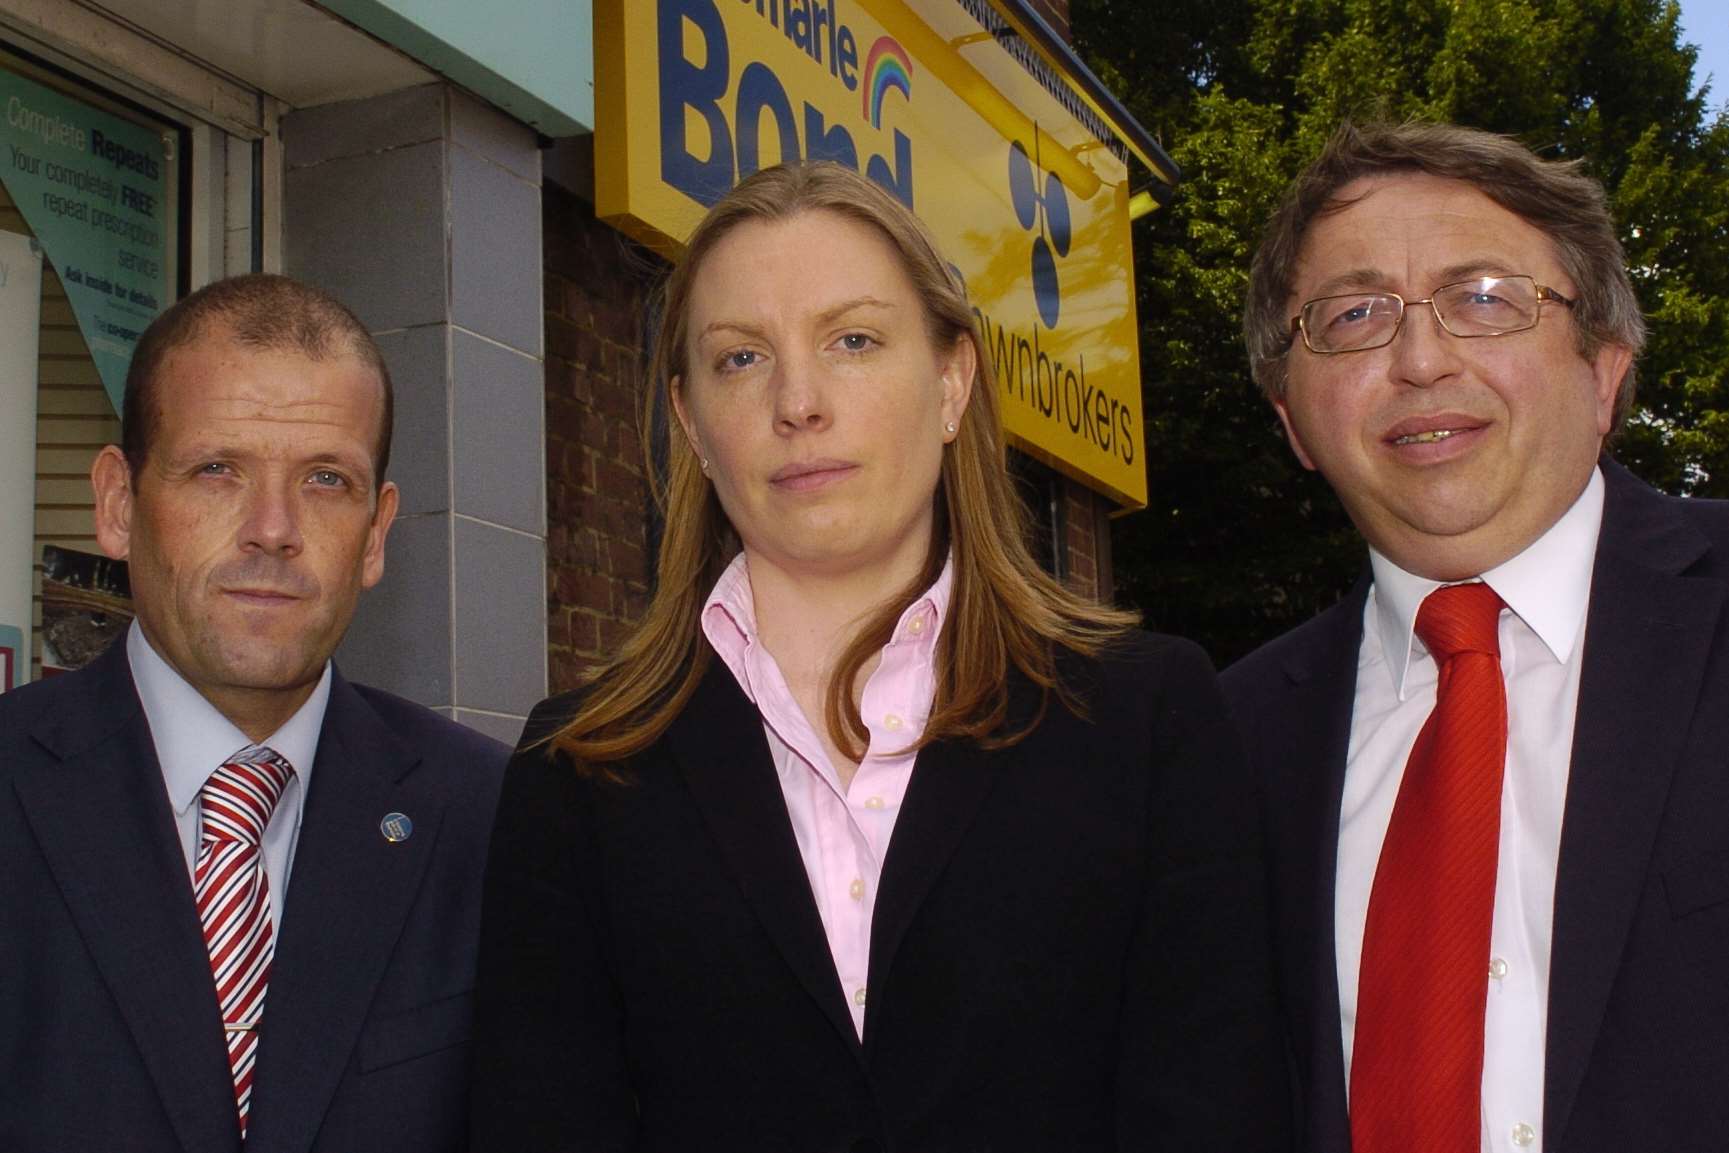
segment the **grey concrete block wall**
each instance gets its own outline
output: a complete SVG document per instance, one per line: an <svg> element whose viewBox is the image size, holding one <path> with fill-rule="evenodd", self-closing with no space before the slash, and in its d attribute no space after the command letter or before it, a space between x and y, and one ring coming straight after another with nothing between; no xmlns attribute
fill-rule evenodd
<svg viewBox="0 0 1729 1153"><path fill-rule="evenodd" d="M391 374L395 398L393 440L389 474L400 488L399 517L452 511L453 497L449 410L451 399L451 349L453 334L449 325L436 323L379 334L375 337Z"/></svg>
<svg viewBox="0 0 1729 1153"><path fill-rule="evenodd" d="M392 372L397 403L391 474L402 490L401 511L387 547L386 576L365 598L337 658L349 676L411 698L502 740L513 740L546 687L544 432L540 155L534 131L454 87L438 84L365 100L297 111L284 118L285 272L326 288L345 302L373 332Z"/></svg>
<svg viewBox="0 0 1729 1153"><path fill-rule="evenodd" d="M454 629L452 588L454 584L453 521L448 515L399 516L387 541L385 574L378 586L363 595L358 612L337 656L346 676L431 706L448 705L454 700Z"/></svg>
<svg viewBox="0 0 1729 1153"><path fill-rule="evenodd" d="M523 724L522 719L502 714L495 714L466 709L439 709L438 711L455 720L509 745L515 746L522 732Z"/></svg>
<svg viewBox="0 0 1729 1153"><path fill-rule="evenodd" d="M333 103L295 112L283 123L286 163L290 169L310 168L329 160L378 154L418 144L445 141L449 136L449 88L434 83L362 101Z"/></svg>
<svg viewBox="0 0 1729 1153"><path fill-rule="evenodd" d="M536 615L519 611L524 602L545 602L544 539L466 518L455 518L455 594L461 610L455 617L453 662L459 706L513 715L523 700L539 701L546 691L544 609Z"/></svg>
<svg viewBox="0 0 1729 1153"><path fill-rule="evenodd" d="M451 378L455 386L452 419L454 432L453 489L455 511L468 517L534 534L543 534L545 475L541 452L523 452L522 431L525 427L541 430L544 419L544 368L541 360L458 328L453 335Z"/></svg>
<svg viewBox="0 0 1729 1153"><path fill-rule="evenodd" d="M541 260L540 193L538 183L531 185L488 159L455 145L449 150L450 284L452 320L457 326L539 358L543 332ZM532 280L517 275L523 267L536 270Z"/></svg>
<svg viewBox="0 0 1729 1153"><path fill-rule="evenodd" d="M448 146L436 141L360 156L335 158L307 168L289 169L284 178L284 247L287 272L310 279L315 269L321 285L335 290L347 306L375 333L441 322L448 319L450 290L446 244L447 213L444 188Z"/></svg>

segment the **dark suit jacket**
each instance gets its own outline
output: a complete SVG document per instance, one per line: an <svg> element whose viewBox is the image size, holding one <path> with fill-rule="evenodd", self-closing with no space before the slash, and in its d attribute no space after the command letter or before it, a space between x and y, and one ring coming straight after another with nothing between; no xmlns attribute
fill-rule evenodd
<svg viewBox="0 0 1729 1153"><path fill-rule="evenodd" d="M55 1151L238 1153L241 1148L224 1036L188 874L153 745L121 643L85 670L0 695L0 1148L12 1153ZM419 1152L462 1148L480 888L488 832L507 751L500 745L395 697L350 684L334 677L278 936L256 1070L247 1153ZM413 819L412 836L394 845L381 836L379 820L394 810Z"/></svg>
<svg viewBox="0 0 1729 1153"><path fill-rule="evenodd" d="M864 1043L858 1041L799 854L758 714L718 659L665 737L629 765L629 784L604 784L529 746L509 767L488 872L477 1021L475 1150L490 1153L549 1150L860 1151L1190 1149L1281 1150L1289 1133L1288 1084L1273 1016L1257 820L1239 750L1207 659L1189 643L1142 636L1104 663L1068 662L1093 717L1082 723L1055 703L1032 737L1005 751L940 741L922 750L887 855L874 911ZM538 709L524 742L553 730L575 707L567 696ZM1029 709L1032 695L1017 682L1015 709Z"/></svg>
<svg viewBox="0 0 1729 1153"><path fill-rule="evenodd" d="M1729 504L1663 497L1606 460L1606 502L1589 607L1555 899L1542 1130L1546 1153L1729 1151L1729 619L1721 612L1729 580ZM1341 798L1367 579L1342 603L1235 665L1223 677L1265 792L1280 985L1295 1036L1309 1150L1326 1153L1349 1149L1334 941L1334 881Z"/></svg>

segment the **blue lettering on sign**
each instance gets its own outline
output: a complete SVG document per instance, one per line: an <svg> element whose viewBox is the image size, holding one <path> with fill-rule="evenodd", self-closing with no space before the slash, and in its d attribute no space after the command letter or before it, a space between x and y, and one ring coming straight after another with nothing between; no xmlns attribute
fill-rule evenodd
<svg viewBox="0 0 1729 1153"><path fill-rule="evenodd" d="M744 68L732 100L730 125L726 107L731 58L724 22L714 0L658 0L659 111L662 181L709 208L737 182L760 169L765 118L772 122L783 160L827 159L860 169L859 148L852 132L839 123L829 124L821 111L807 101L802 106L803 131L785 84L766 64L754 60ZM838 0L744 0L847 90L858 88L856 36L838 17ZM874 153L865 158L863 173L910 207L914 207L912 141L900 130L891 130L892 158ZM709 146L706 157L695 154L687 131L687 110L699 116L708 130ZM695 31L694 58L686 55L687 33Z"/></svg>
<svg viewBox="0 0 1729 1153"><path fill-rule="evenodd" d="M793 158L799 156L799 142L792 109L787 93L773 73L761 62L753 62L744 69L739 82L736 104L737 157L741 176L756 172L761 168L759 143L762 115L765 111L772 113L778 130L780 152L783 157Z"/></svg>
<svg viewBox="0 0 1729 1153"><path fill-rule="evenodd" d="M730 134L717 102L726 92L729 70L727 43L720 14L708 0L667 0L661 4L657 33L660 76L661 179L707 207L718 201L733 184L733 161ZM711 144L709 157L704 161L691 154L685 131L685 108L695 109L706 123ZM699 69L683 55L683 21L688 18L701 34L706 51L706 64Z"/></svg>
<svg viewBox="0 0 1729 1153"><path fill-rule="evenodd" d="M807 103L805 107L805 133L807 158L814 160L829 160L843 164L856 170L858 166L857 150L851 135L840 125L829 128L821 111Z"/></svg>
<svg viewBox="0 0 1729 1153"><path fill-rule="evenodd" d="M909 209L913 207L911 148L910 140L898 130L893 133L895 152L895 165L892 169L882 156L872 155L867 164L866 175L901 200Z"/></svg>
<svg viewBox="0 0 1729 1153"><path fill-rule="evenodd" d="M857 45L851 29L840 22L836 0L769 0L744 0L745 5L754 5L755 11L816 63L822 65L850 91L857 89Z"/></svg>

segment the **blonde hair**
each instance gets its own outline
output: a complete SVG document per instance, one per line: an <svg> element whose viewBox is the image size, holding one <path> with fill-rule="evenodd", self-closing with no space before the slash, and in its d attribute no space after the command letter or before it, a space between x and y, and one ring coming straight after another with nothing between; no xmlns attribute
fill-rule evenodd
<svg viewBox="0 0 1729 1153"><path fill-rule="evenodd" d="M616 764L654 743L686 705L714 656L700 625L706 597L741 545L677 420L668 419L672 381L687 373L688 315L692 283L703 262L722 238L746 221L783 221L807 212L829 212L875 228L895 250L921 298L930 339L940 349L968 339L975 347L977 368L969 405L943 455L930 547L920 576L869 614L839 661L826 693L825 724L837 747L856 758L869 740L851 689L866 662L888 642L901 615L937 578L948 556L954 559L953 591L938 648L935 698L923 741L966 736L992 748L1015 743L1037 726L1052 693L1077 714L1085 707L1060 681L1056 665L1059 647L1091 655L1138 623L1138 616L1077 595L1039 568L1027 544L1027 517L1007 470L996 380L960 277L944 260L926 226L899 200L857 172L832 162L777 165L754 174L717 202L699 224L661 291L661 325L655 338L643 411L643 445L653 444L652 430L663 426L672 440L663 475L646 447L651 490L665 517L654 594L641 622L610 661L590 674L576 715L549 739L585 770L622 778ZM1041 706L1020 728L1007 729L1011 664L1041 690Z"/></svg>

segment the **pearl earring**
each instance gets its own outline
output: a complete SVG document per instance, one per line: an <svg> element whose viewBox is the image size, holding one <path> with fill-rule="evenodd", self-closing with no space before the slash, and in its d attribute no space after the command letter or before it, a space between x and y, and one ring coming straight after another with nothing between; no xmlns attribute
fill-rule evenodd
<svg viewBox="0 0 1729 1153"><path fill-rule="evenodd" d="M700 457L699 459L701 471L706 475L709 472L710 462L707 457Z"/></svg>
<svg viewBox="0 0 1729 1153"><path fill-rule="evenodd" d="M951 435L955 434L957 431L957 424L953 421L947 421L944 426L945 432Z"/></svg>

